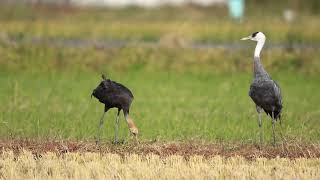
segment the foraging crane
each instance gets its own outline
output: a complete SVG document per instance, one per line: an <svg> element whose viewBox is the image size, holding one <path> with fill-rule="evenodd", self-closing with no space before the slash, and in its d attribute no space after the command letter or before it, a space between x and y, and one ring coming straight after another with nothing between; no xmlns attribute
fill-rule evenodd
<svg viewBox="0 0 320 180"><path fill-rule="evenodd" d="M93 96L99 100L99 101L105 105L104 112L100 120L97 137L96 143L100 145L100 132L104 122L104 117L106 112L111 108L118 108L117 117L116 115L115 137L115 143L118 143L118 137L119 119L119 115L121 110L123 110L124 116L127 123L130 131L131 133L135 138L137 141L138 130L135 124L131 118L129 116L129 111L131 103L133 99L134 98L132 93L128 88L121 84L106 78L105 75L102 75L102 79L103 79L99 85L93 90L91 97Z"/></svg>
<svg viewBox="0 0 320 180"><path fill-rule="evenodd" d="M257 43L254 54L254 79L250 87L249 95L256 105L256 109L258 113L258 120L260 132L260 143L262 146L262 126L261 113L263 109L266 114L271 116L272 120L273 142L274 147L275 145L275 121L281 118L282 104L282 100L281 91L279 86L276 81L272 80L268 73L266 71L261 63L260 57L260 53L264 45L266 39L265 35L261 32L256 32L251 35L247 37L242 38L241 40L248 40L257 41ZM281 125L281 120L280 123Z"/></svg>

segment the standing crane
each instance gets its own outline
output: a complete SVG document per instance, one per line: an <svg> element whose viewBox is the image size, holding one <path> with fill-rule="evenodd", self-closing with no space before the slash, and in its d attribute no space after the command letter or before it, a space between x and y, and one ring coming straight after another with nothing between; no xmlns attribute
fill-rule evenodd
<svg viewBox="0 0 320 180"><path fill-rule="evenodd" d="M129 113L130 106L132 101L134 97L132 93L128 88L121 84L106 78L105 75L102 75L102 80L100 84L93 90L91 97L93 96L99 100L99 101L105 105L103 114L100 120L96 142L99 146L100 142L100 132L104 122L104 117L106 112L111 108L117 108L118 110L116 118L115 135L115 143L119 143L118 139L119 119L120 111L123 110L124 116L127 123L130 131L133 136L137 141L138 129L132 119L130 118Z"/></svg>
<svg viewBox="0 0 320 180"><path fill-rule="evenodd" d="M266 39L265 35L261 32L256 32L251 35L247 37L242 38L241 40L247 40L258 41L254 53L254 59L253 57L254 65L254 79L250 87L249 95L256 105L256 109L258 113L258 120L260 132L260 147L263 141L262 128L262 124L261 113L263 109L266 114L271 116L272 120L273 144L275 147L275 123L278 118L281 125L281 121L282 101L281 91L279 86L276 81L272 80L269 75L263 67L260 58L260 53L264 45Z"/></svg>

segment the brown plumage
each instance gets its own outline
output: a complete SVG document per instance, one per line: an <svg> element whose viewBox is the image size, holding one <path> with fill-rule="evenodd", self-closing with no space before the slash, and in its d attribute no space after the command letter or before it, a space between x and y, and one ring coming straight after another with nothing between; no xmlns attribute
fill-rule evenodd
<svg viewBox="0 0 320 180"><path fill-rule="evenodd" d="M100 121L97 138L97 143L101 142L100 141L100 131L104 121L104 116L107 111L111 108L117 108L118 110L117 116L116 119L115 140L116 144L118 141L118 137L119 117L120 111L123 110L124 116L127 122L130 131L135 138L137 138L138 132L138 130L132 119L129 116L130 106L132 102L134 97L132 93L128 88L121 84L106 78L105 75L102 75L102 80L98 86L94 89L91 96L93 96L99 100L100 102L104 104L104 112L100 120Z"/></svg>

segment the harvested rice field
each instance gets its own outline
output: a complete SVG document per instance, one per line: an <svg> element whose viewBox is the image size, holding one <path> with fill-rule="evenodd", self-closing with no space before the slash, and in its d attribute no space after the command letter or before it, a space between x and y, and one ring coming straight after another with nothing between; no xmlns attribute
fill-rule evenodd
<svg viewBox="0 0 320 180"><path fill-rule="evenodd" d="M129 143L119 145L103 144L98 148L94 143L86 142L50 142L44 143L33 141L2 141L0 144L2 150L0 154L0 178L3 179L320 179L320 149L318 145L314 145L310 147L299 145L290 145L274 148L266 147L261 150L254 146L241 144L226 144L176 143L157 143L145 142L138 145Z"/></svg>
<svg viewBox="0 0 320 180"><path fill-rule="evenodd" d="M162 158L158 155L150 154L145 156L134 154L122 155L109 153L103 154L89 152L83 153L67 153L62 156L58 156L52 152L48 152L44 153L40 156L36 156L29 151L23 151L16 156L12 151L3 151L0 156L0 174L2 179L320 179L320 158L299 158L295 159L281 158L270 159L266 158L258 158L250 160L240 156L236 156L227 158L220 156L216 156L208 158L201 156L194 155L186 159L180 155L172 155Z"/></svg>

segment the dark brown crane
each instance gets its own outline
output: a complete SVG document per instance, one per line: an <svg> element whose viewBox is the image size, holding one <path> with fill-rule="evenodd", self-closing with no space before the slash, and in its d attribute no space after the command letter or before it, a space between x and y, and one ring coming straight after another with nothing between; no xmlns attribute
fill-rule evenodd
<svg viewBox="0 0 320 180"><path fill-rule="evenodd" d="M129 114L130 106L132 102L134 97L132 93L128 88L121 84L106 78L105 75L102 75L102 80L100 84L93 90L91 97L93 96L99 100L100 102L104 104L104 111L100 121L98 130L96 143L99 144L100 142L100 132L104 122L104 118L105 114L109 109L113 108L117 108L118 110L116 118L115 135L115 143L119 142L118 136L119 120L119 115L121 110L123 111L125 119L128 125L129 129L131 133L135 138L137 141L138 129L133 121L130 117Z"/></svg>

